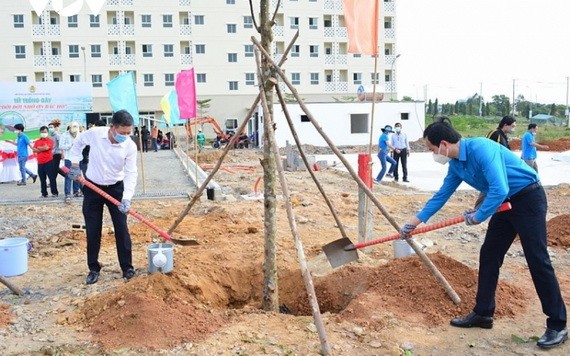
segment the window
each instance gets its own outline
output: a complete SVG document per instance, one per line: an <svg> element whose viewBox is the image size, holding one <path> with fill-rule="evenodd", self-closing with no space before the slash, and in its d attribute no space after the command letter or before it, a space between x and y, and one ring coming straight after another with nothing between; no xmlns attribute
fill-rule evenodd
<svg viewBox="0 0 570 356"><path fill-rule="evenodd" d="M16 76L16 81L19 82L27 82L27 76Z"/></svg>
<svg viewBox="0 0 570 356"><path fill-rule="evenodd" d="M332 55L332 48L328 47L326 48L325 49L325 55Z"/></svg>
<svg viewBox="0 0 570 356"><path fill-rule="evenodd" d="M244 47L245 57L253 57L254 55L254 46L251 44L245 44Z"/></svg>
<svg viewBox="0 0 570 356"><path fill-rule="evenodd" d="M26 57L25 49L25 45L16 45L15 48L15 55L16 59L25 59Z"/></svg>
<svg viewBox="0 0 570 356"><path fill-rule="evenodd" d="M73 15L68 17L68 28L77 28L78 26L78 17L77 15Z"/></svg>
<svg viewBox="0 0 570 356"><path fill-rule="evenodd" d="M318 18L316 17L309 17L309 28L312 29L318 29Z"/></svg>
<svg viewBox="0 0 570 356"><path fill-rule="evenodd" d="M324 19L323 24L324 27L327 28L331 28L332 26L332 21L329 19Z"/></svg>
<svg viewBox="0 0 570 356"><path fill-rule="evenodd" d="M56 25L58 24L57 19L56 17L50 17L50 24L52 25ZM55 82L55 77L54 80Z"/></svg>
<svg viewBox="0 0 570 356"><path fill-rule="evenodd" d="M290 17L290 28L293 29L298 29L299 27L299 18L297 17Z"/></svg>
<svg viewBox="0 0 570 356"><path fill-rule="evenodd" d="M169 28L173 27L173 24L172 15L163 15L163 27L165 28Z"/></svg>
<svg viewBox="0 0 570 356"><path fill-rule="evenodd" d="M375 78L375 74L373 73L371 73L371 84L379 84L379 75L381 74L377 73L376 74L376 80Z"/></svg>
<svg viewBox="0 0 570 356"><path fill-rule="evenodd" d="M151 57L153 56L152 51L152 44L144 44L143 43L142 48L143 57Z"/></svg>
<svg viewBox="0 0 570 356"><path fill-rule="evenodd" d="M227 24L227 33L236 33L237 29L237 25L235 24Z"/></svg>
<svg viewBox="0 0 570 356"><path fill-rule="evenodd" d="M255 74L253 73L245 73L245 85L251 85L251 86L255 85Z"/></svg>
<svg viewBox="0 0 570 356"><path fill-rule="evenodd" d="M229 84L229 90L232 91L237 91L238 89L238 82L236 81L230 81Z"/></svg>
<svg viewBox="0 0 570 356"><path fill-rule="evenodd" d="M318 85L319 83L319 73L310 73L310 84L313 85Z"/></svg>
<svg viewBox="0 0 570 356"><path fill-rule="evenodd" d="M196 51L195 49L196 54L205 54L205 44L196 44Z"/></svg>
<svg viewBox="0 0 570 356"><path fill-rule="evenodd" d="M387 18L389 19L385 19L384 24L384 28L386 29L390 29L392 28L392 24L391 19Z"/></svg>
<svg viewBox="0 0 570 356"><path fill-rule="evenodd" d="M401 119L402 121L409 120L409 113L401 113L400 116L401 114Z"/></svg>
<svg viewBox="0 0 570 356"><path fill-rule="evenodd" d="M167 73L164 75L165 81L165 86L174 86L175 84L175 75L172 73Z"/></svg>
<svg viewBox="0 0 570 356"><path fill-rule="evenodd" d="M77 45L70 45L68 46L69 54L69 58L79 58L79 46Z"/></svg>
<svg viewBox="0 0 570 356"><path fill-rule="evenodd" d="M238 127L238 120L234 118L230 118L225 120L225 127L226 133L231 130L231 131L235 131Z"/></svg>
<svg viewBox="0 0 570 356"><path fill-rule="evenodd" d="M54 76L53 78L53 82L60 82L61 80L61 78L59 77Z"/></svg>
<svg viewBox="0 0 570 356"><path fill-rule="evenodd" d="M143 75L144 79L144 86L154 86L154 75L152 74L145 74Z"/></svg>
<svg viewBox="0 0 570 356"><path fill-rule="evenodd" d="M60 49L57 47L52 47L51 52L53 53L50 53L54 56L59 56L60 54Z"/></svg>
<svg viewBox="0 0 570 356"><path fill-rule="evenodd" d="M15 28L23 28L24 26L24 15L20 14L15 14L17 15L13 15L14 27Z"/></svg>
<svg viewBox="0 0 570 356"><path fill-rule="evenodd" d="M300 77L300 73L291 73L291 83L294 85L299 85L301 84Z"/></svg>
<svg viewBox="0 0 570 356"><path fill-rule="evenodd" d="M206 83L206 74L204 73L197 73L196 75L196 79L197 83Z"/></svg>
<svg viewBox="0 0 570 356"><path fill-rule="evenodd" d="M319 46L317 45L310 45L309 47L310 57L318 57L318 50Z"/></svg>
<svg viewBox="0 0 570 356"><path fill-rule="evenodd" d="M100 58L101 56L101 45L91 45L91 57L94 58Z"/></svg>
<svg viewBox="0 0 570 356"><path fill-rule="evenodd" d="M310 120L308 116L304 114L302 114L301 117L301 122L310 122Z"/></svg>
<svg viewBox="0 0 570 356"><path fill-rule="evenodd" d="M141 15L141 23L143 28L150 28L151 26L151 15Z"/></svg>
<svg viewBox="0 0 570 356"><path fill-rule="evenodd" d="M204 15L195 15L194 18L194 24L197 25L204 25Z"/></svg>
<svg viewBox="0 0 570 356"><path fill-rule="evenodd" d="M253 20L251 16L244 16L243 20L243 24L244 28L253 28Z"/></svg>
<svg viewBox="0 0 570 356"><path fill-rule="evenodd" d="M184 46L183 49L183 53L188 55L191 54L191 47L189 46Z"/></svg>
<svg viewBox="0 0 570 356"><path fill-rule="evenodd" d="M390 82L391 80L390 74L385 74L385 79L384 77L385 82Z"/></svg>
<svg viewBox="0 0 570 356"><path fill-rule="evenodd" d="M92 77L92 86L95 87L102 87L102 75L98 74L93 74Z"/></svg>
<svg viewBox="0 0 570 356"><path fill-rule="evenodd" d="M226 4L231 5L235 5L235 0L226 0Z"/></svg>
<svg viewBox="0 0 570 356"><path fill-rule="evenodd" d="M129 55L132 54L132 47L128 46L126 46L125 49L125 54Z"/></svg>
<svg viewBox="0 0 570 356"><path fill-rule="evenodd" d="M358 85L362 84L362 73L353 73L353 84L357 84Z"/></svg>
<svg viewBox="0 0 570 356"><path fill-rule="evenodd" d="M362 55L358 53L354 53L356 54L353 54L353 58L361 58Z"/></svg>
<svg viewBox="0 0 570 356"><path fill-rule="evenodd" d="M325 81L328 83L332 83L332 74L326 74L325 77Z"/></svg>
<svg viewBox="0 0 570 356"><path fill-rule="evenodd" d="M351 129L350 133L352 134L363 133L368 133L368 114L350 114L350 121Z"/></svg>
<svg viewBox="0 0 570 356"><path fill-rule="evenodd" d="M96 28L100 27L100 19L99 15L89 15L90 21L90 27L92 28Z"/></svg>
<svg viewBox="0 0 570 356"><path fill-rule="evenodd" d="M291 57L299 57L300 55L300 46L298 45L293 45L292 49L291 50Z"/></svg>
<svg viewBox="0 0 570 356"><path fill-rule="evenodd" d="M173 44L166 44L163 46L164 50L164 57L174 57L174 48Z"/></svg>
<svg viewBox="0 0 570 356"><path fill-rule="evenodd" d="M237 62L237 53L228 53L228 62L233 63Z"/></svg>
<svg viewBox="0 0 570 356"><path fill-rule="evenodd" d="M80 76L78 75L70 75L69 78L70 82L80 82Z"/></svg>
<svg viewBox="0 0 570 356"><path fill-rule="evenodd" d="M182 22L183 25L190 25L190 19L187 15L186 17L183 17Z"/></svg>

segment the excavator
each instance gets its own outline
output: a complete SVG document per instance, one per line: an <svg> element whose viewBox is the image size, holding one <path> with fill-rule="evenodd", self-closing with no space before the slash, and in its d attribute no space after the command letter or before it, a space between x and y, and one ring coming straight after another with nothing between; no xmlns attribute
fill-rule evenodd
<svg viewBox="0 0 570 356"><path fill-rule="evenodd" d="M213 148L221 148L231 140L233 134L228 134L223 131L216 120L212 117L207 116L205 117L197 118L193 118L188 120L185 125L186 131L189 138L193 138L194 136L191 128L195 125L211 124L216 135L216 139L212 143ZM248 142L241 142L244 140L240 139L243 135L240 135L234 147L239 148L248 147ZM247 135L244 136L247 137Z"/></svg>

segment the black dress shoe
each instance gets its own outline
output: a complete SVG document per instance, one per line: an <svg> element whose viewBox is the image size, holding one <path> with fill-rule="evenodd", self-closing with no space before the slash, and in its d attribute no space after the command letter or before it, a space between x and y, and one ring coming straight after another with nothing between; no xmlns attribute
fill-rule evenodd
<svg viewBox="0 0 570 356"><path fill-rule="evenodd" d="M568 338L568 331L566 328L560 331L552 330L554 329L547 328L544 334L537 342L537 346L547 349L556 347L564 343Z"/></svg>
<svg viewBox="0 0 570 356"><path fill-rule="evenodd" d="M455 318L451 320L450 324L453 326L465 328L478 327L487 329L491 329L493 325L493 317L485 316L481 316L475 313L476 312L472 312L466 316L462 318Z"/></svg>
<svg viewBox="0 0 570 356"><path fill-rule="evenodd" d="M136 273L134 269L131 268L126 271L123 272L123 278L129 280L134 277Z"/></svg>
<svg viewBox="0 0 570 356"><path fill-rule="evenodd" d="M35 183L38 177L38 175L34 175L33 177L32 175L32 182Z"/></svg>
<svg viewBox="0 0 570 356"><path fill-rule="evenodd" d="M99 272L94 271L90 271L87 276L86 279L86 284L93 284L97 282L98 281L99 273Z"/></svg>

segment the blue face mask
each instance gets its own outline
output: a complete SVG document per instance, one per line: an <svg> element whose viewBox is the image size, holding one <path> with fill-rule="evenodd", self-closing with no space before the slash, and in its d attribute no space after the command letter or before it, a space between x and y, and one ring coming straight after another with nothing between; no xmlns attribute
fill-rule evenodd
<svg viewBox="0 0 570 356"><path fill-rule="evenodd" d="M117 134L113 137L118 143L122 143L126 141L129 137L128 135L123 135Z"/></svg>

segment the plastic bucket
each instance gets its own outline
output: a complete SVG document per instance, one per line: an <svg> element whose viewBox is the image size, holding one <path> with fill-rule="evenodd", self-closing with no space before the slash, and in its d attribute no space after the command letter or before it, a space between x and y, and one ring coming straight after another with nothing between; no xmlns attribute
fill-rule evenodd
<svg viewBox="0 0 570 356"><path fill-rule="evenodd" d="M28 254L29 242L28 238L18 237L8 238L0 240L0 275L7 277L17 276L26 273L28 269Z"/></svg>
<svg viewBox="0 0 570 356"><path fill-rule="evenodd" d="M393 242L394 258L401 258L410 256L414 254L415 254L415 252L409 244L404 240L394 240Z"/></svg>
<svg viewBox="0 0 570 356"><path fill-rule="evenodd" d="M160 268L160 269L153 264L153 260L154 256L158 254L159 248L159 243L149 245L147 248L148 256L148 272L151 273L159 272L166 273L173 271L173 244L163 243L161 245L162 252L166 257L167 261L164 267Z"/></svg>

